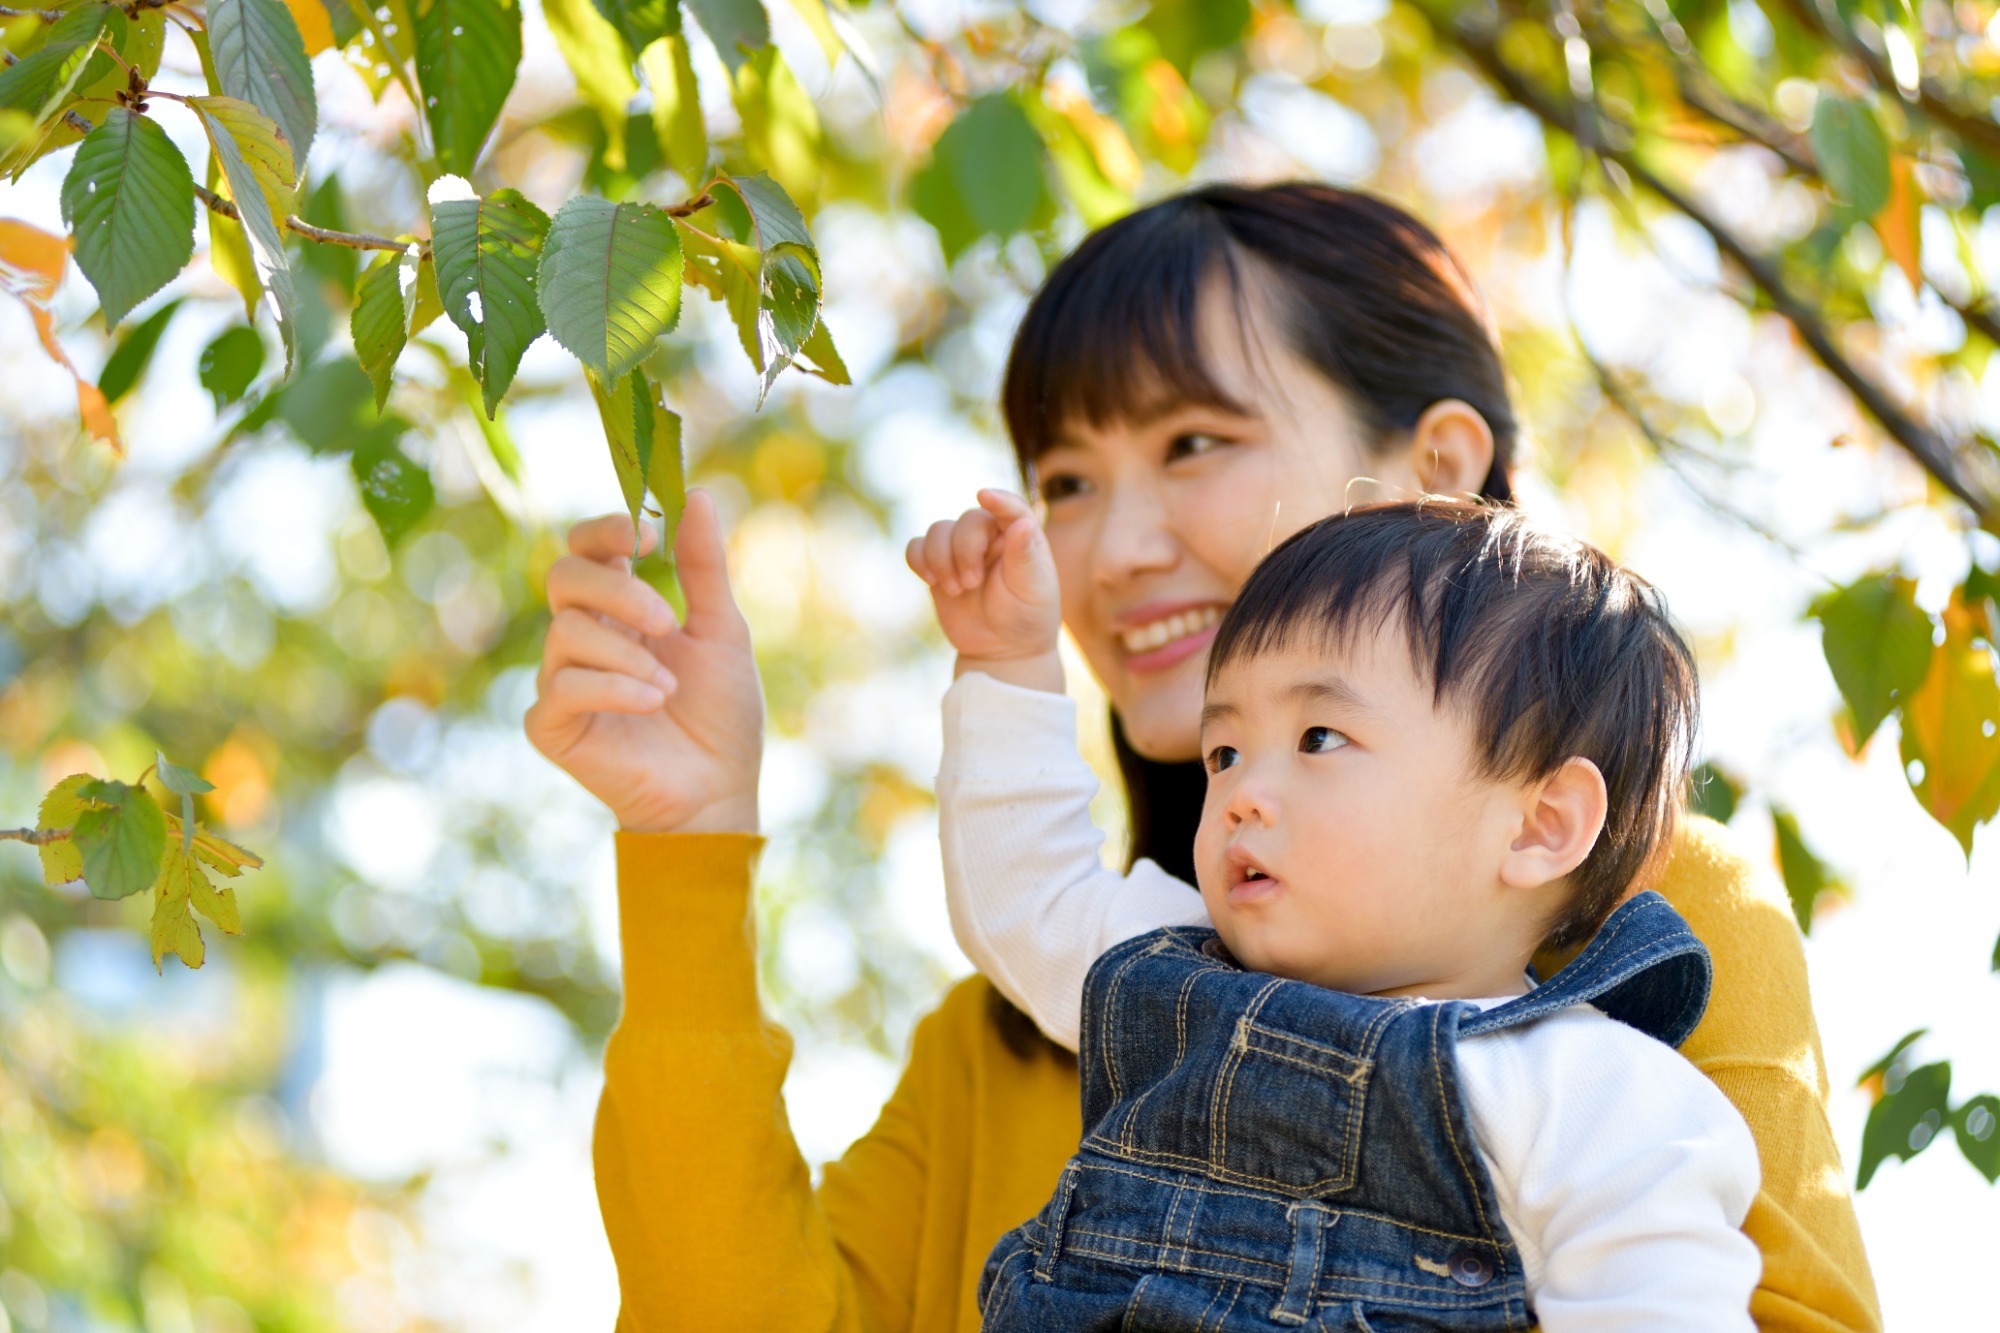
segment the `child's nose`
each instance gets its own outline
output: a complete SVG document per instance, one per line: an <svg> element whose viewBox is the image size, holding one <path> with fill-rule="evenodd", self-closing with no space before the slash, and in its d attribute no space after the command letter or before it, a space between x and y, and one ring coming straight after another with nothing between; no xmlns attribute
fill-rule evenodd
<svg viewBox="0 0 2000 1333"><path fill-rule="evenodd" d="M1273 788L1269 782L1254 772L1245 772L1235 785L1225 806L1224 815L1229 827L1234 828L1246 823L1270 824L1276 816L1278 806Z"/></svg>

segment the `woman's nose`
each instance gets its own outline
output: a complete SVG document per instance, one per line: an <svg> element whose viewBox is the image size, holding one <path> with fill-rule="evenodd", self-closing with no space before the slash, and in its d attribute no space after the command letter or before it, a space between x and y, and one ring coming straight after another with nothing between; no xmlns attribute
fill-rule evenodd
<svg viewBox="0 0 2000 1333"><path fill-rule="evenodd" d="M1168 510L1157 488L1136 480L1113 482L1107 495L1093 559L1095 581L1104 588L1118 588L1140 575L1170 570L1179 559L1180 543L1170 527Z"/></svg>

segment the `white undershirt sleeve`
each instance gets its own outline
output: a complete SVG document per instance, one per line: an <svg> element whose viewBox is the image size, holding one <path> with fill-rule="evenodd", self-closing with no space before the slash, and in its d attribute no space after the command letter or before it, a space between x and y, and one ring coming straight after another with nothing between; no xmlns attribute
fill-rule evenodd
<svg viewBox="0 0 2000 1333"><path fill-rule="evenodd" d="M1084 977L1097 956L1115 944L1164 926L1209 924L1197 890L1144 859L1124 875L1103 865L1100 852L1104 836L1091 822L1089 804L1099 784L1077 748L1075 702L1065 696L1007 685L981 673L968 673L955 682L943 700L943 756L937 786L946 894L954 934L969 959L1052 1040L1072 1051L1078 1046Z"/></svg>
<svg viewBox="0 0 2000 1333"><path fill-rule="evenodd" d="M1754 1333L1748 1303L1761 1274L1761 1253L1739 1229L1760 1182L1756 1146L1739 1112L1708 1079L1674 1050L1583 1005L1532 1024L1459 1042L1459 1063L1469 1115L1489 1167L1503 1216L1521 1251L1542 1333Z"/></svg>

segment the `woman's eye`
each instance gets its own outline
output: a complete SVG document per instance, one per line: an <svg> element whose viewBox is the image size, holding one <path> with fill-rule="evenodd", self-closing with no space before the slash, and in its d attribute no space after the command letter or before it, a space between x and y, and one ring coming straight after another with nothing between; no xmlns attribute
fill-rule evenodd
<svg viewBox="0 0 2000 1333"><path fill-rule="evenodd" d="M1206 757L1208 769L1212 774L1234 766L1240 759L1238 752L1231 746L1218 746L1209 751Z"/></svg>
<svg viewBox="0 0 2000 1333"><path fill-rule="evenodd" d="M1346 745L1349 741L1343 734L1332 728L1320 726L1305 729L1299 746L1302 752L1315 753L1332 750Z"/></svg>
<svg viewBox="0 0 2000 1333"><path fill-rule="evenodd" d="M1225 441L1214 435L1196 432L1176 435L1170 443L1167 456L1170 461L1206 454L1224 446Z"/></svg>

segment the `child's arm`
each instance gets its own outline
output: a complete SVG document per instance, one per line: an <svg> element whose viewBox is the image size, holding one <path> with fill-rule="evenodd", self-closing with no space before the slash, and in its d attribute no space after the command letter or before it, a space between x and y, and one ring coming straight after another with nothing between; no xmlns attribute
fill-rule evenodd
<svg viewBox="0 0 2000 1333"><path fill-rule="evenodd" d="M1580 1006L1513 1033L1461 1041L1458 1059L1475 1134L1488 1159L1501 1210L1521 1252L1542 1333L1669 1333L1753 1333L1748 1303L1762 1271L1758 1248L1739 1230L1760 1184L1756 1146L1739 1113L1699 1071L1666 1045Z"/></svg>
<svg viewBox="0 0 2000 1333"><path fill-rule="evenodd" d="M980 509L934 527L908 548L910 566L930 585L942 627L959 652L958 680L945 697L943 759L937 785L948 906L959 946L1007 998L1024 1010L1051 1039L1073 1051L1078 1041L1083 980L1095 957L1115 943L1166 925L1208 924L1196 889L1143 860L1126 876L1106 868L1099 857L1103 836L1090 821L1089 804L1098 784L1077 750L1074 702L1061 694L1062 670L1055 651L1060 615L1053 564L1034 514L1016 496L985 490Z"/></svg>

